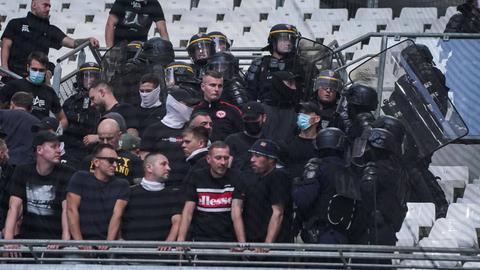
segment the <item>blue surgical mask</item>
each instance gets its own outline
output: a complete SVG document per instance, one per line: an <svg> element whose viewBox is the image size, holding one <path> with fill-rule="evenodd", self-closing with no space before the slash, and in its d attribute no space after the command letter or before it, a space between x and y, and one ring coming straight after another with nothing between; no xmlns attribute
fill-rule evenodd
<svg viewBox="0 0 480 270"><path fill-rule="evenodd" d="M45 72L36 71L30 70L29 73L29 79L33 84L38 85L42 84L44 82L45 78Z"/></svg>
<svg viewBox="0 0 480 270"><path fill-rule="evenodd" d="M303 113L299 113L297 117L297 125L301 130L305 130L309 128L311 125L310 121L311 117L312 116Z"/></svg>

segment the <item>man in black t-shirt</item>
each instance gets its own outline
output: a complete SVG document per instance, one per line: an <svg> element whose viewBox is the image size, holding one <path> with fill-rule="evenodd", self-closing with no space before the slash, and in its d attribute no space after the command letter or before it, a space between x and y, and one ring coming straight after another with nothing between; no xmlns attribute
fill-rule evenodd
<svg viewBox="0 0 480 270"><path fill-rule="evenodd" d="M17 166L11 180L9 209L5 224L5 239L23 238L26 239L56 239L69 240L70 236L68 228L66 226L66 212L65 191L68 181L73 173L73 170L60 164L60 143L57 135L47 130L37 133L33 141L36 157L36 163ZM16 227L20 217L22 217L21 227L19 235L15 235ZM12 245L8 248L19 248L19 245ZM15 256L12 252L10 255Z"/></svg>
<svg viewBox="0 0 480 270"><path fill-rule="evenodd" d="M119 103L114 95L112 87L105 81L100 80L94 83L89 90L89 98L92 106L100 112L104 116L111 112L115 112L121 115L124 119L126 123L127 132L133 135L138 136L139 121L138 116L138 112L136 108L132 105L127 103ZM95 134L90 134L85 136L83 141L85 145L90 145L98 141L98 136Z"/></svg>
<svg viewBox="0 0 480 270"><path fill-rule="evenodd" d="M235 231L238 242L263 242L267 243L284 242L291 242L292 207L291 196L291 178L285 170L276 168L279 152L279 146L271 140L264 139L260 139L248 150L252 153L251 162L251 166L257 177L250 177L244 178L240 185L236 188L233 195L232 210L232 218L235 225ZM264 252L264 249L258 248L256 252Z"/></svg>
<svg viewBox="0 0 480 270"><path fill-rule="evenodd" d="M92 37L85 39L73 39L67 36L57 27L50 24L49 20L50 4L50 0L32 0L31 10L26 17L13 19L9 21L2 36L1 61L2 67L6 68L23 77L25 74L28 55L34 51L40 51L48 55L50 48L60 49L63 46L70 48L76 47L88 40L94 47L98 47L99 43L98 40Z"/></svg>
<svg viewBox="0 0 480 270"><path fill-rule="evenodd" d="M121 136L121 132L117 122L113 119L108 118L101 121L98 127L97 133L99 138L100 142L111 145L116 150L119 157L120 162L118 162L116 167L115 174L117 177L124 178L129 181L130 185L136 183L136 179L141 179L143 172L141 159L128 151L123 150L119 148L119 141ZM94 170L94 165L93 160L91 155L85 157L82 163L81 168L85 170L93 172Z"/></svg>
<svg viewBox="0 0 480 270"><path fill-rule="evenodd" d="M63 129L66 129L68 125L68 121L64 112L60 104L60 101L53 88L45 84L45 73L47 69L48 61L48 56L41 52L34 52L29 55L27 67L30 73L26 78L13 80L6 84L0 91L0 102L2 107L4 108L8 107L11 99L14 94L21 91L31 93L33 96L32 114L41 120L42 119L49 116L50 112L54 114L61 124Z"/></svg>
<svg viewBox="0 0 480 270"><path fill-rule="evenodd" d="M128 182L122 178L118 178L114 176L117 163L120 161L114 148L108 144L100 144L94 149L93 156L93 162L94 170L93 174L86 171L78 171L72 177L67 187L68 223L71 235L74 240L116 240L119 232L122 217L124 210L128 203L130 192ZM96 249L108 249L108 246L100 246ZM90 249L93 247L87 246L82 246L81 249Z"/></svg>
<svg viewBox="0 0 480 270"><path fill-rule="evenodd" d="M175 241L177 237L180 223L182 203L180 189L173 187L166 187L164 182L167 180L170 170L168 159L163 155L159 153L151 153L146 156L144 162L144 176L139 185L131 187L130 199L122 220L122 236L124 240L157 241Z"/></svg>
<svg viewBox="0 0 480 270"><path fill-rule="evenodd" d="M161 6L157 0L116 0L113 5L106 23L105 36L106 44L109 48L120 42L124 41L128 42L135 41L145 41L147 40L149 29L154 21L162 39L169 40L164 14Z"/></svg>
<svg viewBox="0 0 480 270"><path fill-rule="evenodd" d="M228 146L220 140L211 144L209 148L209 152L206 158L210 167L201 170L193 171L186 180L185 192L186 196L186 201L182 212L182 216L179 233L177 241L183 241L187 240L187 233L192 223L192 240L197 241L213 241L228 242L234 240L234 235L233 226L231 218L231 209L232 195L235 189L235 183L238 182L238 174L228 168L229 161L231 157Z"/></svg>
<svg viewBox="0 0 480 270"><path fill-rule="evenodd" d="M138 112L139 126L138 130L140 135L141 136L146 128L150 125L159 122L164 117L166 113L165 102L162 91L166 91L163 88L162 90L160 82L157 75L153 73L148 73L143 76L140 80L139 91L141 102L137 108Z"/></svg>

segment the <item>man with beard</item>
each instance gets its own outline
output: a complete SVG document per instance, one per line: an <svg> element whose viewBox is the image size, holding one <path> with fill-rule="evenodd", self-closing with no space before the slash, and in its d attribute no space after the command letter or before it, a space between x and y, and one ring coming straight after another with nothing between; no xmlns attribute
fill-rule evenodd
<svg viewBox="0 0 480 270"><path fill-rule="evenodd" d="M292 217L291 184L291 178L286 170L276 168L278 158L280 149L278 145L271 140L263 139L258 139L250 149L251 156L250 163L256 177L252 177L244 178L242 182L236 188L234 192L232 206L232 218L234 225L237 241L242 242L258 242L263 243L292 242L293 239L291 233ZM268 250L261 248L257 248L256 252L267 252Z"/></svg>
<svg viewBox="0 0 480 270"><path fill-rule="evenodd" d="M111 112L115 112L120 114L125 120L128 133L138 136L138 131L139 123L137 117L137 110L132 105L125 103L119 103L113 93L113 89L111 87L107 82L100 80L93 84L89 90L89 98L92 106L100 112L102 116L107 114ZM89 145L93 143L98 142L98 135L90 134L85 136L83 140L84 144Z"/></svg>

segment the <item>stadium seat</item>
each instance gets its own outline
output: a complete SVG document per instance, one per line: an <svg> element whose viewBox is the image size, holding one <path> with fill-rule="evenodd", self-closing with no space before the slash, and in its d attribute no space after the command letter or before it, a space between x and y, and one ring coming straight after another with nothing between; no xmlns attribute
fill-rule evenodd
<svg viewBox="0 0 480 270"><path fill-rule="evenodd" d="M344 21L340 23L339 33L349 34L353 36L358 36L371 32L376 32L377 30L377 25L374 21L366 20L359 20L355 19L355 20Z"/></svg>
<svg viewBox="0 0 480 270"><path fill-rule="evenodd" d="M469 168L466 166L429 166L429 170L436 176L440 177L443 180L462 180L466 182L464 183L468 183L469 177Z"/></svg>
<svg viewBox="0 0 480 270"><path fill-rule="evenodd" d="M332 23L334 25L340 25L341 22L349 20L348 19L348 10L346 9L318 9L313 11L312 15L311 20L316 21L328 21Z"/></svg>
<svg viewBox="0 0 480 270"><path fill-rule="evenodd" d="M462 180L440 180L442 181L437 181L439 185L442 189L445 195L446 200L450 203L456 202L455 201L455 199L459 197L459 195L463 192L461 192L465 187L466 183Z"/></svg>
<svg viewBox="0 0 480 270"><path fill-rule="evenodd" d="M237 23L226 22L224 21L218 21L220 22L215 22L207 24L207 32L218 31L219 31L225 34L228 38L232 40L236 40L243 36L243 26Z"/></svg>
<svg viewBox="0 0 480 270"><path fill-rule="evenodd" d="M421 7L417 8L409 7L403 7L401 11L399 18L404 19L419 19L417 18L423 19L427 19L434 20L438 18L437 13L437 8L435 7Z"/></svg>
<svg viewBox="0 0 480 270"><path fill-rule="evenodd" d="M312 12L317 9L319 9L319 3L318 1L306 0L285 0L284 4L283 5L283 9L288 10L295 10L299 11L303 19L305 15L305 14L309 14L311 16Z"/></svg>
<svg viewBox="0 0 480 270"><path fill-rule="evenodd" d="M386 28L385 32L403 32L420 33L424 32L425 25L423 20L419 20L411 18L407 19L400 19L398 18L388 22Z"/></svg>
<svg viewBox="0 0 480 270"><path fill-rule="evenodd" d="M51 23L60 27L64 24L73 23L81 24L85 23L85 13L81 11L70 11L66 12L51 12L50 20L50 24Z"/></svg>
<svg viewBox="0 0 480 270"><path fill-rule="evenodd" d="M241 1L241 3L240 7L235 7L235 9L242 9L244 8L262 10L260 11L271 10L276 9L277 5L276 7L277 1L275 0L251 0L247 1Z"/></svg>
<svg viewBox="0 0 480 270"><path fill-rule="evenodd" d="M161 3L163 11L165 12L165 10L173 9L190 10L191 8L191 0L170 0L166 1L162 1Z"/></svg>
<svg viewBox="0 0 480 270"><path fill-rule="evenodd" d="M217 9L221 9L232 10L233 8L233 1L231 0L200 0L198 4L197 8L203 10L210 10L213 8Z"/></svg>
<svg viewBox="0 0 480 270"><path fill-rule="evenodd" d="M464 264L463 263L463 268L466 269L480 269L480 262L468 262Z"/></svg>
<svg viewBox="0 0 480 270"><path fill-rule="evenodd" d="M233 22L238 23L249 24L253 22L259 22L260 20L260 16L258 11L253 9L247 9L243 8L245 9L236 9L233 11L229 11L225 13L224 20L226 22Z"/></svg>
<svg viewBox="0 0 480 270"><path fill-rule="evenodd" d="M217 22L217 15L220 11L216 9L204 10L200 10L198 9L194 8L188 12L187 16L183 16L180 22L184 23L185 22L191 24L198 24L199 26L203 26L213 22Z"/></svg>
<svg viewBox="0 0 480 270"><path fill-rule="evenodd" d="M273 11L269 13L267 21L274 24L283 23L293 24L293 25L297 26L301 23L303 23L303 16L298 13L295 9L289 10L283 8L279 8L279 9Z"/></svg>
<svg viewBox="0 0 480 270"><path fill-rule="evenodd" d="M70 1L70 6L68 10L88 10L100 12L104 12L105 10L105 1L101 0L92 0L80 1L76 1L72 0L74 1Z"/></svg>
<svg viewBox="0 0 480 270"><path fill-rule="evenodd" d="M308 29L309 29L313 36L313 38L323 38L327 35L333 34L332 33L333 29L332 28L332 22L322 21L306 20L305 22Z"/></svg>
<svg viewBox="0 0 480 270"><path fill-rule="evenodd" d="M430 232L429 237L431 239L435 239L439 240L444 239L451 239L457 242L459 247L464 247L469 248L474 247L478 247L478 242L476 232L474 228L469 224L462 221L456 220L452 220L444 218L441 218L436 220Z"/></svg>
<svg viewBox="0 0 480 270"><path fill-rule="evenodd" d="M175 21L181 20L183 18L184 14L188 14L188 10L184 9L172 8L170 9L163 9L164 11L164 16L167 23L171 23ZM168 28L168 25L167 26Z"/></svg>
<svg viewBox="0 0 480 270"><path fill-rule="evenodd" d="M1 0L0 3L0 15L6 15L10 14L15 13L19 10L19 4L17 1L5 0Z"/></svg>
<svg viewBox="0 0 480 270"><path fill-rule="evenodd" d="M445 29L449 19L445 17L442 17L437 20L434 20L431 26L431 28L426 30L426 32L433 33L443 33Z"/></svg>
<svg viewBox="0 0 480 270"><path fill-rule="evenodd" d="M462 202L465 203L472 203L478 205L480 205L480 185L476 184L468 184L465 188L464 195L463 193L463 198Z"/></svg>
<svg viewBox="0 0 480 270"><path fill-rule="evenodd" d="M435 220L435 205L432 203L407 203L408 210L405 218L414 219L419 226L424 227L431 227L433 224Z"/></svg>
<svg viewBox="0 0 480 270"><path fill-rule="evenodd" d="M415 219L407 218L405 218L402 224L402 226L400 230L396 233L396 236L398 240L396 246L414 246L418 244L419 238L419 226Z"/></svg>
<svg viewBox="0 0 480 270"><path fill-rule="evenodd" d="M458 247L458 243L455 241L451 239L433 239L429 237L430 238L426 238L422 239L419 243L419 246L424 247L429 247L450 248L454 248ZM442 261L437 260L433 261L429 261L429 263L433 263L434 267L442 268L453 267L454 267L460 264L460 262L456 261ZM443 253L427 253L430 255L459 255L461 254Z"/></svg>
<svg viewBox="0 0 480 270"><path fill-rule="evenodd" d="M241 39L236 41L235 44L236 47L263 47L267 45L268 30L266 33L263 33L255 31L253 32L245 32Z"/></svg>
<svg viewBox="0 0 480 270"><path fill-rule="evenodd" d="M392 20L392 9L390 8L359 8L356 13L355 16L355 20L369 20L377 22L375 23L377 24L386 25L388 21Z"/></svg>
<svg viewBox="0 0 480 270"><path fill-rule="evenodd" d="M182 40L188 42L188 41L194 34L198 33L198 25L195 29L192 25L184 23L174 23L168 25L168 30L170 38L170 39L174 47L181 47L183 44Z"/></svg>
<svg viewBox="0 0 480 270"><path fill-rule="evenodd" d="M469 224L475 228L480 228L480 209L478 209L478 205L476 204L453 203L449 205L446 218L452 220L460 220Z"/></svg>

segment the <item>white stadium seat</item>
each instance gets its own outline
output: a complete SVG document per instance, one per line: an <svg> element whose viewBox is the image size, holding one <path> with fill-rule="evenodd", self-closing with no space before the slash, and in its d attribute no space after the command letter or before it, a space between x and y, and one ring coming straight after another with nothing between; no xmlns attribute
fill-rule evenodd
<svg viewBox="0 0 480 270"><path fill-rule="evenodd" d="M434 20L438 18L437 13L437 8L435 7L430 7L428 8L424 7L418 8L409 7L405 7L401 9L400 18L403 19L416 19L421 18Z"/></svg>
<svg viewBox="0 0 480 270"><path fill-rule="evenodd" d="M335 25L339 25L343 21L347 21L348 19L348 10L346 9L317 9L312 13L312 17L311 20L316 21L328 21Z"/></svg>
<svg viewBox="0 0 480 270"><path fill-rule="evenodd" d="M396 244L396 246L414 246L418 244L419 238L419 226L415 219L405 218L402 224L402 226L400 230L396 233L396 236L398 240Z"/></svg>
<svg viewBox="0 0 480 270"><path fill-rule="evenodd" d="M327 21L320 21L306 20L306 24L308 28L312 34L314 38L323 38L324 36L332 34L332 23Z"/></svg>
<svg viewBox="0 0 480 270"><path fill-rule="evenodd" d="M355 20L344 21L340 23L339 33L350 34L353 36L358 36L371 32L376 32L377 28L377 24L373 21L367 20L359 20L355 19Z"/></svg>
<svg viewBox="0 0 480 270"><path fill-rule="evenodd" d="M440 177L443 180L462 180L468 183L469 175L469 170L467 166L429 166L429 170L436 176Z"/></svg>
<svg viewBox="0 0 480 270"><path fill-rule="evenodd" d="M283 23L292 24L296 26L303 22L303 15L301 15L295 10L288 10L283 8L279 8L279 9L273 11L269 13L267 21L270 23L278 24L279 23Z"/></svg>
<svg viewBox="0 0 480 270"><path fill-rule="evenodd" d="M462 221L442 218L436 220L430 232L429 237L431 239L451 239L457 242L459 247L464 247L469 248L474 247L478 247L478 242L476 232L474 228L469 224Z"/></svg>
<svg viewBox="0 0 480 270"><path fill-rule="evenodd" d="M169 9L178 9L189 10L191 7L191 0L169 0L167 1L161 1L162 8L164 12Z"/></svg>
<svg viewBox="0 0 480 270"><path fill-rule="evenodd" d="M425 25L423 20L419 20L411 18L412 19L398 19L398 18L388 22L386 28L385 32L405 32L420 33L424 32Z"/></svg>
<svg viewBox="0 0 480 270"><path fill-rule="evenodd" d="M390 8L360 8L356 11L355 20L370 20L374 21L378 24L382 24L386 25L388 21L392 20L392 9Z"/></svg>
<svg viewBox="0 0 480 270"><path fill-rule="evenodd" d="M469 224L475 228L480 228L480 210L477 204L453 203L449 205L446 218L452 220L461 220Z"/></svg>
<svg viewBox="0 0 480 270"><path fill-rule="evenodd" d="M70 1L70 5L69 10L93 10L99 12L104 12L105 10L105 1L99 0L84 0L80 1L76 0L77 1L74 0Z"/></svg>
<svg viewBox="0 0 480 270"><path fill-rule="evenodd" d="M470 184L466 186L465 189L462 200L463 203L472 203L478 205L480 205L480 185L476 184Z"/></svg>
<svg viewBox="0 0 480 270"><path fill-rule="evenodd" d="M408 210L406 216L406 218L412 219L416 220L416 222L419 226L426 227L431 227L433 224L435 220L435 205L432 203L407 203Z"/></svg>
<svg viewBox="0 0 480 270"><path fill-rule="evenodd" d="M285 0L283 7L283 8L288 10L292 10L294 9L299 11L302 15L308 13L308 14L312 14L314 10L319 9L319 3L318 1L306 0Z"/></svg>
<svg viewBox="0 0 480 270"><path fill-rule="evenodd" d="M457 11L457 7L455 6L451 6L446 9L445 17L444 15L444 17L448 19L452 18L450 17L460 12Z"/></svg>
<svg viewBox="0 0 480 270"><path fill-rule="evenodd" d="M223 9L232 10L233 8L233 1L231 0L200 0L198 5L197 8L200 9L206 10L215 8L216 9Z"/></svg>
<svg viewBox="0 0 480 270"><path fill-rule="evenodd" d="M250 0L246 1L242 1L240 7L236 7L235 9L244 8L246 7L250 9L255 9L263 11L276 9L276 0Z"/></svg>
<svg viewBox="0 0 480 270"><path fill-rule="evenodd" d="M233 10L235 11L229 11L225 13L224 20L226 22L246 23L247 24L254 22L259 22L260 20L260 16L258 11L253 9L248 9L244 8L240 10L238 9Z"/></svg>

